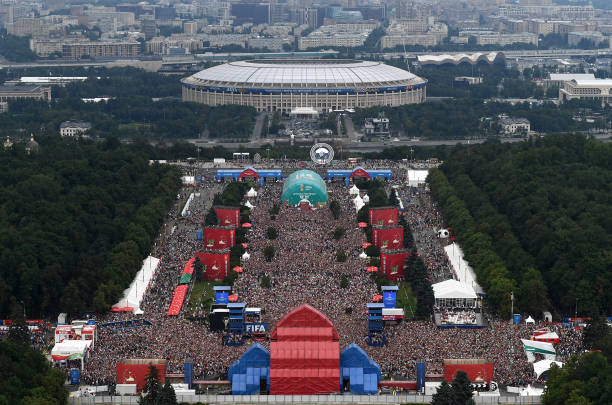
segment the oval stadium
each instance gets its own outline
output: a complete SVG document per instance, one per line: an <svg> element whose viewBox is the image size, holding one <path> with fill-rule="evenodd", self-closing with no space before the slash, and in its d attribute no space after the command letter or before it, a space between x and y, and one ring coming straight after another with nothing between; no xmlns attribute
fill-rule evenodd
<svg viewBox="0 0 612 405"><path fill-rule="evenodd" d="M397 106L414 103L420 103L425 100L427 81L405 70L374 61L339 60L335 59L303 60L270 60L269 59L231 62L206 69L182 80L182 100L215 106L229 104L252 106L258 111L277 111L288 113L297 108L307 108L321 112L377 106Z"/></svg>

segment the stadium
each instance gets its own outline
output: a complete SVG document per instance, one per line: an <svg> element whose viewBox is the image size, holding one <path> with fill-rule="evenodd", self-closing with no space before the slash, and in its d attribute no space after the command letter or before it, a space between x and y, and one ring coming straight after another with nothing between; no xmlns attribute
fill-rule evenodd
<svg viewBox="0 0 612 405"><path fill-rule="evenodd" d="M209 68L182 80L182 100L215 106L229 104L252 106L258 111L277 111L288 113L297 108L307 108L320 112L377 106L395 106L425 102L427 81L407 71L374 61L338 60L297 60L259 60L231 62Z"/></svg>

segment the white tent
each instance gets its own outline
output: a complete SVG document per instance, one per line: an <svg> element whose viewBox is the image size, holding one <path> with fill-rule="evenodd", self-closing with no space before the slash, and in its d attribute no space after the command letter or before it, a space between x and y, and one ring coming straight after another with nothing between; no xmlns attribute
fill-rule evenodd
<svg viewBox="0 0 612 405"><path fill-rule="evenodd" d="M364 205L364 202L362 198L358 195L354 198L353 203L356 205L354 206L360 205Z"/></svg>
<svg viewBox="0 0 612 405"><path fill-rule="evenodd" d="M467 285L455 280L446 280L442 282L434 284L432 286L434 293L435 299L448 298L455 298L476 299L477 296L473 288Z"/></svg>
<svg viewBox="0 0 612 405"><path fill-rule="evenodd" d="M564 363L561 362L544 359L537 362L533 363L534 373L536 374L536 378L538 378L539 379L542 374L546 372L551 368L553 364L555 364L559 367L563 367Z"/></svg>
<svg viewBox="0 0 612 405"><path fill-rule="evenodd" d="M251 187L249 191L246 193L247 197L255 197L259 194L254 190L255 189Z"/></svg>
<svg viewBox="0 0 612 405"><path fill-rule="evenodd" d="M474 271L469 264L464 258L462 250L457 243L452 243L452 244L445 246L444 249L449 259L449 261L458 279L464 284L469 285L477 294L482 294L485 292L476 280L476 276Z"/></svg>
<svg viewBox="0 0 612 405"><path fill-rule="evenodd" d="M369 197L366 193L362 198L363 202L367 204L368 202L369 204Z"/></svg>
<svg viewBox="0 0 612 405"><path fill-rule="evenodd" d="M530 385L526 387L528 388L521 389L519 396L539 396L543 395L544 389L534 387Z"/></svg>
<svg viewBox="0 0 612 405"><path fill-rule="evenodd" d="M366 253L363 251L362 251L359 256L359 258L364 259L366 259L368 257Z"/></svg>
<svg viewBox="0 0 612 405"><path fill-rule="evenodd" d="M130 286L124 291L123 296L118 303L112 306L115 307L132 307L134 312L140 308L140 304L143 298L145 292L161 260L152 256L148 256L143 262L143 264Z"/></svg>
<svg viewBox="0 0 612 405"><path fill-rule="evenodd" d="M56 361L67 360L72 360L81 359L81 370L83 370L84 366L83 360L86 355L87 351L91 345L93 341L91 340L65 340L55 344L51 352L52 359Z"/></svg>
<svg viewBox="0 0 612 405"><path fill-rule="evenodd" d="M250 201L246 200L248 201L244 204L247 208L251 209L254 208L254 205L251 204Z"/></svg>
<svg viewBox="0 0 612 405"><path fill-rule="evenodd" d="M420 185L426 183L426 179L428 174L428 170L420 170L408 169L407 172L407 184L412 187L416 187Z"/></svg>
<svg viewBox="0 0 612 405"><path fill-rule="evenodd" d="M242 260L248 260L250 258L250 254L249 253L245 251L243 255L242 256Z"/></svg>
<svg viewBox="0 0 612 405"><path fill-rule="evenodd" d="M359 193L359 189L354 185L352 185L354 186L349 189L349 194L352 195L358 195Z"/></svg>
<svg viewBox="0 0 612 405"><path fill-rule="evenodd" d="M355 208L357 212L364 206L365 206L365 202L364 204L362 201L358 204L355 204Z"/></svg>
<svg viewBox="0 0 612 405"><path fill-rule="evenodd" d="M543 355L545 359L551 360L555 360L556 354L555 348L552 343L543 342L525 339L521 339L523 346L524 351L527 357L528 361L534 363L535 359L534 353L538 353Z"/></svg>
<svg viewBox="0 0 612 405"><path fill-rule="evenodd" d="M181 213L181 216L184 217L188 215L190 205L194 198L194 193L191 193Z"/></svg>
<svg viewBox="0 0 612 405"><path fill-rule="evenodd" d="M528 317L525 321L526 324L535 324L535 320L530 316L528 316Z"/></svg>
<svg viewBox="0 0 612 405"><path fill-rule="evenodd" d="M544 340L552 340L559 339L559 337L557 333L555 332L549 332L540 335L534 336L533 339Z"/></svg>

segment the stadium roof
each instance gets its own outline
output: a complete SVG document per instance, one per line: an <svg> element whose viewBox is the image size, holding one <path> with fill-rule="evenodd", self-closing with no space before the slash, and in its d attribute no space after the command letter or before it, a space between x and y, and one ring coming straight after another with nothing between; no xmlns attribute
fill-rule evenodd
<svg viewBox="0 0 612 405"><path fill-rule="evenodd" d="M323 85L345 84L363 85L375 83L411 82L418 83L426 82L412 73L380 62L370 61L308 59L306 60L260 60L231 62L206 69L191 76L195 79L206 81L242 84L255 85L265 84L272 85L300 85L304 84Z"/></svg>

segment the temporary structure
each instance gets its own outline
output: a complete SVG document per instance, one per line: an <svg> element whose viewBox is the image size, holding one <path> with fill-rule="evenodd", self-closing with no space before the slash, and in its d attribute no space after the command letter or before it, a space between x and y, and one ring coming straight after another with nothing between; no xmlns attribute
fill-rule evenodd
<svg viewBox="0 0 612 405"><path fill-rule="evenodd" d="M246 194L247 197L255 197L259 194L254 190L255 189L251 187L249 191Z"/></svg>
<svg viewBox="0 0 612 405"><path fill-rule="evenodd" d="M533 363L534 372L538 380L542 375L548 371L549 371L553 364L555 364L559 367L563 367L564 363L556 361L548 360L544 359L537 362Z"/></svg>
<svg viewBox="0 0 612 405"><path fill-rule="evenodd" d="M242 256L242 260L246 260L250 259L250 255L249 253L245 251Z"/></svg>
<svg viewBox="0 0 612 405"><path fill-rule="evenodd" d="M352 195L359 195L359 190L354 184L349 190L349 194Z"/></svg>
<svg viewBox="0 0 612 405"><path fill-rule="evenodd" d="M365 204L369 203L369 197L366 193L362 198L364 203L367 203Z"/></svg>

